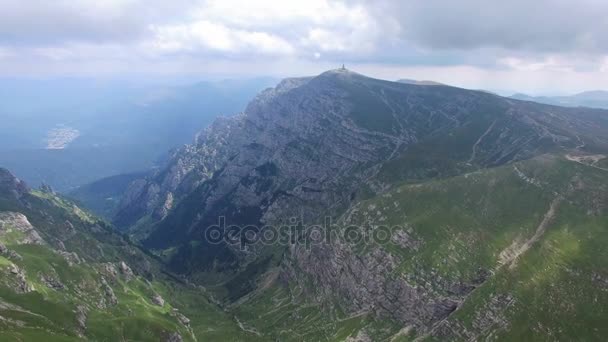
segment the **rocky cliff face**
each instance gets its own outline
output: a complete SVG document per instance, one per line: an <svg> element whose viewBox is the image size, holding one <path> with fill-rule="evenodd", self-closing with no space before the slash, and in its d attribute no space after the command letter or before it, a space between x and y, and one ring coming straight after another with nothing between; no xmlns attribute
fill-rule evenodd
<svg viewBox="0 0 608 342"><path fill-rule="evenodd" d="M453 176L486 168L509 164L544 154L572 150L598 153L608 150L608 115L601 110L569 109L511 100L490 94L443 86L410 85L376 80L345 70L334 70L312 78L286 80L255 98L242 115L220 120L196 138L195 142L175 154L168 166L152 177L133 182L115 221L125 227L145 219L151 224L142 241L145 246L166 255L174 270L187 274L214 272L237 274L244 272L255 277L267 270L265 247L249 246L243 250L227 244L211 245L201 238L205 229L225 216L227 225L281 225L294 217L306 224L321 223L326 215L349 224L349 214L360 200L385 194L398 184ZM338 305L350 312L368 312L390 317L404 326L423 331L449 316L476 286L485 281L492 270L480 266L474 274L441 281L431 273L423 277L445 291L424 287L396 274L405 260L402 254L381 248L373 248L362 254L342 240L308 249L295 246L271 252L280 255L281 280L301 286L315 300L321 302L338 298ZM425 241L401 231L400 251L414 250ZM251 274L251 267L261 269ZM253 234L264 233L257 228Z"/></svg>
<svg viewBox="0 0 608 342"><path fill-rule="evenodd" d="M509 100L485 93L440 86L416 86L376 80L345 70L335 70L310 78L285 80L274 89L266 90L250 103L244 114L219 120L197 137L195 143L177 152L167 167L150 178L132 183L115 221L121 226L129 226L147 215L155 221L162 220L188 196L197 193L196 214L181 229L191 229L203 217L231 215L235 224L258 224L299 216L308 221L313 221L323 213L336 214L347 208L362 187L370 187L373 192L379 192L396 182L431 176L436 166L427 166L424 162L440 157L453 162L438 172L453 173L525 159L553 150L586 146L593 148L606 147L606 128L598 127L597 122L607 120L601 111L567 109ZM241 218L230 210L249 213ZM416 165L409 165L403 161L415 158Z"/></svg>
<svg viewBox="0 0 608 342"><path fill-rule="evenodd" d="M28 220L26 216L20 213L10 212L0 212L0 236L12 235L15 243L22 244L42 244L43 240Z"/></svg>
<svg viewBox="0 0 608 342"><path fill-rule="evenodd" d="M7 195L15 198L19 198L29 190L26 184L18 179L7 170L0 167L0 194Z"/></svg>

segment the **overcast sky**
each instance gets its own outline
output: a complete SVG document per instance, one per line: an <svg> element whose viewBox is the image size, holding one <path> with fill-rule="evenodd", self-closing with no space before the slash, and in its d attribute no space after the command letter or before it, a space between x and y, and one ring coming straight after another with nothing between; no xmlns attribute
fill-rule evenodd
<svg viewBox="0 0 608 342"><path fill-rule="evenodd" d="M0 0L0 76L56 77L75 76L112 77L130 75L199 75L203 77L298 76L318 73L345 63L351 70L386 79L409 78L434 80L465 87L539 94L560 94L593 89L608 89L608 0L517 0L503 1L481 0L394 0L357 1L304 0L298 1L240 0Z"/></svg>

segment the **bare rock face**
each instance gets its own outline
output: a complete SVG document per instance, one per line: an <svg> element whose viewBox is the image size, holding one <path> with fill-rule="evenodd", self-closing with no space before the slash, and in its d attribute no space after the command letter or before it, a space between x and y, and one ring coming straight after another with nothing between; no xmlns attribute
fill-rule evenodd
<svg viewBox="0 0 608 342"><path fill-rule="evenodd" d="M134 214L136 219L142 215L153 215L157 208L166 208L167 198L173 197L173 202L178 203L195 189L200 188L202 200L197 218L184 224L194 228L210 226L220 214L233 218L236 224L270 223L290 216L303 215L306 221L316 220L320 213L346 207L352 194L362 182L377 171L376 165L386 160L395 149L414 138L408 134L386 133L357 128L350 117L351 106L348 93L336 86L333 75L314 79L292 80L284 82L274 89L262 93L249 105L244 115L220 120L198 137L195 143L179 152L167 168L144 183L134 182L117 217L118 223L126 221L129 215ZM157 238L170 244L170 239ZM179 233L171 236L179 237Z"/></svg>
<svg viewBox="0 0 608 342"><path fill-rule="evenodd" d="M379 317L387 317L416 328L420 331L446 317L457 308L457 300L438 296L428 289L422 288L411 284L402 276L385 276L391 274L396 274L396 268L399 262L397 258L378 246L363 255L358 254L347 244L342 241L336 241L332 244L315 245L311 249L299 248L293 253L297 256L297 263L310 278L314 284L311 296L322 302L327 298L339 298L340 304L350 312L366 312L374 314ZM301 274L293 273L290 277L295 280L303 278Z"/></svg>
<svg viewBox="0 0 608 342"><path fill-rule="evenodd" d="M208 271L217 265L217 258L230 255L227 263L237 271L243 260L251 261L257 258L255 246L242 251L230 246L193 251L189 242L200 238L204 229L217 223L218 216L226 217L227 225L280 225L295 216L309 225L321 223L324 216L339 217L357 202L362 192L383 193L399 182L426 177L407 168L393 174L386 170L394 162L410 156L409 151L429 140L457 135L474 127L476 136L457 156L449 155L459 167L478 168L499 165L536 156L558 148L569 149L591 140L598 146L608 146L608 132L594 134L593 113L588 115L570 110L508 100L489 94L448 87L423 87L376 80L344 70L334 70L312 78L286 80L273 89L265 90L250 103L242 115L218 120L196 138L195 142L176 152L166 166L149 178L132 183L124 198L115 222L126 228L144 217L157 223L142 243L149 248L175 248L180 257L186 255L197 262L180 262L176 267L198 267L198 269L179 269L177 272ZM342 297L342 304L351 312L365 311L387 316L421 331L440 321L456 309L460 299L473 289L467 284L441 284L443 288L452 288L453 297L447 298L410 283L406 276L394 276L399 257L378 246L361 256L346 243L340 240L307 248L289 248L281 277L303 284L310 296L321 302ZM402 248L415 251L424 243L405 229L392 236L394 243ZM441 281L428 274L428 280ZM315 286L305 286L310 279Z"/></svg>
<svg viewBox="0 0 608 342"><path fill-rule="evenodd" d="M152 298L152 302L156 305L163 307L165 303L165 300L159 294L155 294Z"/></svg>
<svg viewBox="0 0 608 342"><path fill-rule="evenodd" d="M203 182L211 178L214 172L218 170L228 159L231 153L229 152L231 137L227 135L242 125L241 116L234 118L219 118L202 133L197 136L196 141L201 140L201 144L188 145L174 154L166 169L159 172L149 179L136 180L130 184L122 200L113 223L120 227L125 227L134 223L142 216L148 214L157 219L162 219L166 214L175 201L192 191Z"/></svg>
<svg viewBox="0 0 608 342"><path fill-rule="evenodd" d="M164 219L168 214L173 207L174 201L173 194L172 192L168 192L165 197L165 201L164 201L163 205L154 212L154 216L159 218L160 219Z"/></svg>
<svg viewBox="0 0 608 342"><path fill-rule="evenodd" d="M127 282L131 281L135 276L133 270L123 261L115 263L104 263L100 265L100 271L109 282L114 283L120 278Z"/></svg>
<svg viewBox="0 0 608 342"><path fill-rule="evenodd" d="M77 232L73 224L69 220L65 220L64 224L60 225L60 229L57 230L56 235L55 237L59 239L60 241L64 241L68 240L74 236Z"/></svg>
<svg viewBox="0 0 608 342"><path fill-rule="evenodd" d="M62 290L66 287L65 286L59 279L56 275L46 274L41 274L43 273L39 274L39 278L40 282L49 288L56 290Z"/></svg>
<svg viewBox="0 0 608 342"><path fill-rule="evenodd" d="M430 334L434 338L440 340L475 340L491 331L507 331L511 323L507 317L507 310L515 304L515 299L509 294L498 294L491 297L488 302L475 313L470 328L461 323L453 320L447 320L440 323Z"/></svg>
<svg viewBox="0 0 608 342"><path fill-rule="evenodd" d="M0 256L3 256L13 260L22 260L22 258L19 254L12 250L8 249L4 244L0 243Z"/></svg>
<svg viewBox="0 0 608 342"><path fill-rule="evenodd" d="M494 166L540 154L550 147L537 144L540 139L551 140L550 144L573 148L580 143L575 135L556 128L552 120L582 130L589 126L584 120L555 109L548 112L530 105L508 101L494 95L447 87L420 87L372 79L346 70L332 70L313 78L288 79L258 95L247 107L242 115L218 119L207 129L196 137L195 142L176 152L166 166L148 179L133 182L122 201L114 223L126 228L146 216L156 220L170 219L170 212L180 209L174 205L189 196L198 201L198 208L188 208L192 217L180 222L181 230L197 231L216 223L217 216L224 216L235 224L272 224L296 215L312 225L324 214L335 215L347 209L362 186L377 192L385 191L388 184L377 176L383 167L420 142L437 135L450 135L452 131L471 125L488 125L478 133L484 137L468 149L461 162L471 165ZM150 240L157 247L167 247L179 239L188 240L181 231L174 234L152 232ZM162 224L159 230L167 230Z"/></svg>
<svg viewBox="0 0 608 342"><path fill-rule="evenodd" d="M59 250L57 253L61 255L68 263L69 266L73 266L73 265L82 263L82 260L77 253L73 252L68 252L63 250Z"/></svg>
<svg viewBox="0 0 608 342"><path fill-rule="evenodd" d="M177 332L174 332L166 334L163 340L165 342L182 342L183 340L182 336L178 333Z"/></svg>
<svg viewBox="0 0 608 342"><path fill-rule="evenodd" d="M118 265L120 272L123 277L127 282L133 279L134 278L134 274L131 268L123 261L120 261Z"/></svg>
<svg viewBox="0 0 608 342"><path fill-rule="evenodd" d="M105 308L116 305L118 304L118 300L112 288L108 283L104 277L101 277L101 289L104 295L104 296L99 304L100 309L101 308Z"/></svg>
<svg viewBox="0 0 608 342"><path fill-rule="evenodd" d="M118 270L115 264L113 263L104 263L102 264L101 265L101 272L104 276L104 278L107 278L114 282L118 276Z"/></svg>
<svg viewBox="0 0 608 342"><path fill-rule="evenodd" d="M16 285L13 288L14 291L18 293L28 293L34 291L34 287L27 282L25 271L14 264L12 264L9 270L11 275L12 275Z"/></svg>
<svg viewBox="0 0 608 342"><path fill-rule="evenodd" d="M19 199L25 194L29 192L29 189L26 184L18 179L7 170L3 168L0 168L0 194L6 194L11 196L12 198Z"/></svg>
<svg viewBox="0 0 608 342"><path fill-rule="evenodd" d="M20 213L10 212L0 212L0 235L4 235L14 231L19 232L20 237L15 242L19 244L43 244L44 242L38 233L28 220L26 216Z"/></svg>
<svg viewBox="0 0 608 342"><path fill-rule="evenodd" d="M404 249L410 249L417 250L421 242L411 236L411 228L407 230L397 230L391 234L391 241L397 245Z"/></svg>
<svg viewBox="0 0 608 342"><path fill-rule="evenodd" d="M365 331L361 330L356 334L358 335L348 337L346 340L346 342L371 342L372 340L371 338Z"/></svg>
<svg viewBox="0 0 608 342"><path fill-rule="evenodd" d="M189 327L190 323L190 319L188 318L184 315L180 313L177 309L173 309L172 313L171 311L171 316L175 317L180 323L186 327Z"/></svg>
<svg viewBox="0 0 608 342"><path fill-rule="evenodd" d="M85 334L87 329L87 324L86 324L88 317L88 309L83 305L77 305L75 312L76 314L76 320L78 333L80 337L84 337Z"/></svg>
<svg viewBox="0 0 608 342"><path fill-rule="evenodd" d="M55 194L55 192L53 188L49 185L45 183L43 183L40 187L40 191L41 191L45 193L51 194Z"/></svg>

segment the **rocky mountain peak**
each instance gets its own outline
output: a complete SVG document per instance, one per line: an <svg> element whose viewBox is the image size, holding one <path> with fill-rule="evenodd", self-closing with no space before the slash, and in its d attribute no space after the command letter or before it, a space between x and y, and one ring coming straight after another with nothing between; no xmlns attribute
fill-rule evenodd
<svg viewBox="0 0 608 342"><path fill-rule="evenodd" d="M354 76L358 75L359 76L364 76L360 74L344 67L340 68L327 70L319 75L320 77L327 76L331 76L338 77L343 76L341 77L348 76Z"/></svg>
<svg viewBox="0 0 608 342"><path fill-rule="evenodd" d="M19 198L24 194L30 190L25 183L14 176L9 170L0 167L0 194L12 194L14 197Z"/></svg>
<svg viewBox="0 0 608 342"><path fill-rule="evenodd" d="M481 92L442 86L433 87L417 86L371 78L344 68L327 71L315 77L289 78L264 91L251 101L244 112L236 116L219 119L196 138L195 143L177 152L167 166L149 179L133 183L124 199L114 223L126 227L149 214L155 219L165 219L174 206L207 181L198 210L215 212L217 206L234 196L256 211L263 204L262 220L271 217L265 213L276 209L271 204L278 199L274 194L287 194L291 200L320 204L322 197L326 204L341 203L360 186L368 186L379 192L393 182L427 177L432 174L453 174L470 167L494 166L531 157L555 148L575 148L590 136L588 120L596 120L594 112L576 116L565 110L532 105ZM278 171L272 182L266 179L257 191L253 185L253 178L262 183L257 168L275 164ZM430 158L447 158L451 162L439 171L429 166ZM432 153L417 154L417 149L431 149ZM409 158L416 160L413 166L403 162ZM604 141L594 141L595 145L608 144Z"/></svg>
<svg viewBox="0 0 608 342"><path fill-rule="evenodd" d="M314 79L323 80L331 80L345 82L352 82L366 80L364 79L373 80L369 77L346 68L339 68L337 69L332 69L324 72L312 78Z"/></svg>

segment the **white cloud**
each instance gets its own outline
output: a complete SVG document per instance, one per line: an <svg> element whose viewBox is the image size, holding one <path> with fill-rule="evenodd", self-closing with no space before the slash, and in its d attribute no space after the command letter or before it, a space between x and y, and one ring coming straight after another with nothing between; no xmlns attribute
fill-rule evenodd
<svg viewBox="0 0 608 342"><path fill-rule="evenodd" d="M303 1L293 0L276 1L272 0L258 0L254 1L242 0L211 0L205 2L193 11L194 18L203 18L214 21L222 22L239 27L248 28L275 28L279 26L326 25L351 25L361 20L367 15L366 8L361 5L342 1L312 0Z"/></svg>
<svg viewBox="0 0 608 342"><path fill-rule="evenodd" d="M556 56L550 56L539 59L523 59L515 57L507 57L498 59L498 64L506 66L514 70L521 71L538 71L543 70L566 71L572 71L572 69L567 62Z"/></svg>
<svg viewBox="0 0 608 342"><path fill-rule="evenodd" d="M325 52L350 53L354 55L364 55L373 52L382 32L375 20L362 5L337 1L314 0L306 1L283 1L279 3L267 0L255 1L231 0L218 1L211 0L202 3L193 8L187 21L178 24L152 25L152 30L156 36L156 42L151 43L161 50L175 52L181 50L193 52L200 48L218 52L229 52L233 56L238 53L249 55L298 55L303 58L309 58L319 51Z"/></svg>
<svg viewBox="0 0 608 342"><path fill-rule="evenodd" d="M314 50L316 49L325 52L356 53L354 54L363 55L373 53L376 47L375 45L376 41L374 38L375 32L371 31L365 31L366 23L361 23L362 29L353 30L333 31L329 29L319 28L313 28L308 31L306 36L300 39L300 43L302 47Z"/></svg>
<svg viewBox="0 0 608 342"><path fill-rule="evenodd" d="M604 57L602 63L600 67L600 72L608 74L608 57Z"/></svg>
<svg viewBox="0 0 608 342"><path fill-rule="evenodd" d="M431 79L468 87L538 91L543 87L547 89L574 89L586 84L588 88L608 87L604 80L608 69L608 21L604 19L608 6L604 0L583 0L573 2L554 0L492 2L473 0L450 2L437 0L411 1L389 0L282 0L110 0L102 1L80 0L0 0L0 75L30 73L119 73L129 72L188 73L192 70L208 73L233 72L295 76L345 64L375 76L394 75L400 70L402 77Z"/></svg>
<svg viewBox="0 0 608 342"><path fill-rule="evenodd" d="M608 39L605 34L608 27L608 23L605 19L605 14L608 9L608 2L600 0L583 0L575 1L553 0L521 0L499 1L473 0L447 1L440 0L404 1L378 0L389 4L389 15L398 17L403 25L403 36L425 46L437 49L471 49L483 47L495 47L513 50L536 52L567 52L573 49L589 52L608 52Z"/></svg>
<svg viewBox="0 0 608 342"><path fill-rule="evenodd" d="M142 0L112 0L100 1L78 0L56 0L52 1L38 0L0 0L0 43L8 43L18 45L36 45L61 44L67 41L123 41L135 39L144 33L142 24L147 18L147 11Z"/></svg>
<svg viewBox="0 0 608 342"><path fill-rule="evenodd" d="M608 69L603 71L551 70L544 69L530 70L498 69L466 65L436 66L410 66L375 64L356 64L350 66L359 72L385 79L394 80L401 78L424 80L432 80L451 85L472 89L482 89L494 91L509 95L515 92L522 92L534 95L563 94L571 94L594 89L608 89Z"/></svg>
<svg viewBox="0 0 608 342"><path fill-rule="evenodd" d="M4 47L0 47L0 59L8 58L9 57L13 55L12 51L9 49Z"/></svg>
<svg viewBox="0 0 608 342"><path fill-rule="evenodd" d="M35 48L31 51L36 55L48 58L54 60L64 60L69 59L75 57L74 51L66 48L56 48L51 47L47 48Z"/></svg>
<svg viewBox="0 0 608 342"><path fill-rule="evenodd" d="M192 23L177 25L160 26L152 28L156 35L155 40L152 45L166 52L176 52L183 50L192 52L200 48L215 51L234 53L246 52L257 54L282 55L289 55L294 52L294 48L285 40L275 35L265 32L240 30L228 27L222 24L205 21L198 21Z"/></svg>

